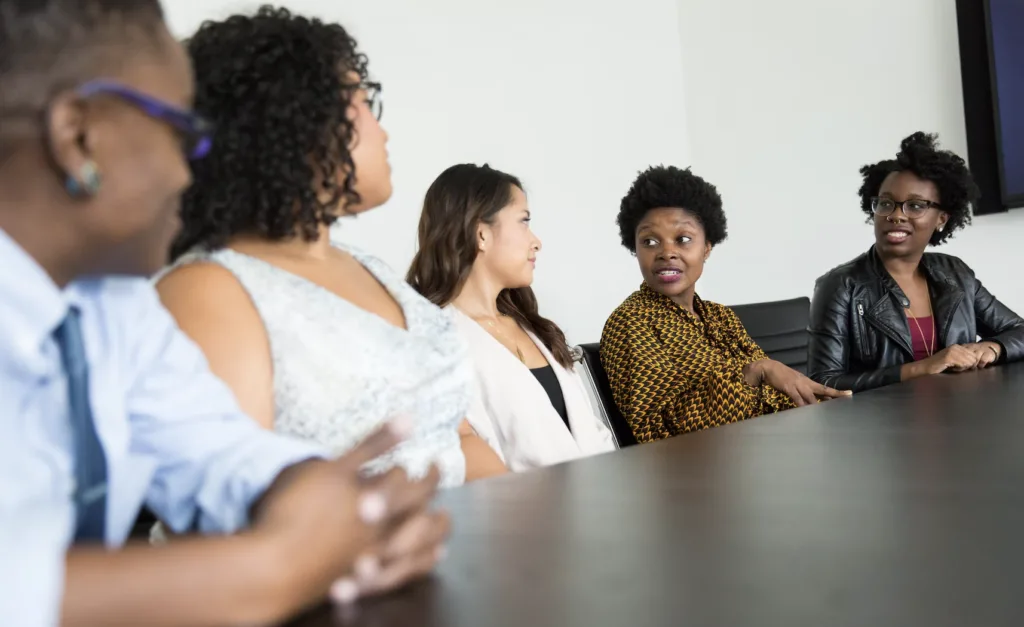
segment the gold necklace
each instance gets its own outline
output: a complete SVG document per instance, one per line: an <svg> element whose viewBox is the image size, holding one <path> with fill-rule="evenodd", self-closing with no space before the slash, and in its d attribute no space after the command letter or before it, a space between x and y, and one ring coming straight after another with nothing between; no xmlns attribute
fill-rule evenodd
<svg viewBox="0 0 1024 627"><path fill-rule="evenodd" d="M934 350L936 342L936 337L934 313L931 308L930 300L929 303L929 315L932 319L931 334L931 345L930 347L924 337L923 329L917 320L917 318L912 316L910 308L906 308L906 313L908 318L913 321L918 330L925 345L926 354L929 358L934 354Z"/></svg>
<svg viewBox="0 0 1024 627"><path fill-rule="evenodd" d="M469 316L479 323L481 320L489 326L493 330L492 337L495 333L500 337L499 342L507 347L507 343L511 343L515 349L515 353L519 360L525 365L525 358L517 342L503 333L498 327L495 322L489 319L482 319L481 317ZM508 318L507 314L499 313L502 318Z"/></svg>

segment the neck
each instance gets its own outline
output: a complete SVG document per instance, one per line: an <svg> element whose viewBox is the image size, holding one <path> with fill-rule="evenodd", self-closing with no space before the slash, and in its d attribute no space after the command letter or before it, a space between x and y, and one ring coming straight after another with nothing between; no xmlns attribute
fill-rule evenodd
<svg viewBox="0 0 1024 627"><path fill-rule="evenodd" d="M500 315L497 306L497 299L504 287L474 266L468 279L452 302L461 311L474 318L496 318Z"/></svg>
<svg viewBox="0 0 1024 627"><path fill-rule="evenodd" d="M670 299L678 305L678 306L696 315L694 307L694 300L695 290L692 286L684 292Z"/></svg>
<svg viewBox="0 0 1024 627"><path fill-rule="evenodd" d="M321 225L318 229L316 238L310 241L299 235L285 239L272 241L258 235L240 235L233 238L229 243L230 247L241 252L258 254L263 251L300 259L321 260L327 260L332 250L329 226Z"/></svg>
<svg viewBox="0 0 1024 627"><path fill-rule="evenodd" d="M59 289L86 273L95 260L96 252L82 241L81 230L68 222L69 218L83 211L82 207L60 210L69 200L61 189L61 196L51 191L40 191L37 176L26 172L23 176L13 175L0 181L0 228L20 247L42 267ZM31 181L30 185L19 181Z"/></svg>
<svg viewBox="0 0 1024 627"><path fill-rule="evenodd" d="M880 257L883 265L889 274L898 281L901 279L910 279L921 275L920 263L923 256L923 252L904 257Z"/></svg>

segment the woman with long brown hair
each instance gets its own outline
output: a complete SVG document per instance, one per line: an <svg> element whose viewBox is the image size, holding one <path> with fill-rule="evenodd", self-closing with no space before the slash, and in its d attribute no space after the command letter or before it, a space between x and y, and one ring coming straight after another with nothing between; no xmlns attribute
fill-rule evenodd
<svg viewBox="0 0 1024 627"><path fill-rule="evenodd" d="M531 287L540 241L529 228L531 215L521 182L515 177L484 165L463 164L450 167L433 182L426 195L419 227L419 248L406 279L418 292L437 305L449 309L469 346L476 370L479 392L467 416L471 425L514 472L549 465L615 448L608 426L596 415L573 364L564 334L555 323L541 316Z"/></svg>

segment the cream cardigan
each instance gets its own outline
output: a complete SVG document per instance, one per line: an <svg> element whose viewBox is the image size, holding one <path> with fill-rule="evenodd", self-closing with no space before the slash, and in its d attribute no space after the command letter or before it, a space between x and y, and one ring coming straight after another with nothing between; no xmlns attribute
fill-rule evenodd
<svg viewBox="0 0 1024 627"><path fill-rule="evenodd" d="M586 456L614 450L615 446L612 434L593 408L581 378L577 372L563 368L536 337L527 333L551 366L561 387L572 433L554 408L543 387L528 368L479 324L453 306L449 306L458 328L467 342L476 373L477 393L466 417L477 434L497 452L509 469L516 472L559 463Z"/></svg>

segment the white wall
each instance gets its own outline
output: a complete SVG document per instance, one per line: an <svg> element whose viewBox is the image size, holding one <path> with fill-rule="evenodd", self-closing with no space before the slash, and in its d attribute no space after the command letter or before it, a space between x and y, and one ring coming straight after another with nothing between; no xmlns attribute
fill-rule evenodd
<svg viewBox="0 0 1024 627"><path fill-rule="evenodd" d="M639 169L661 162L687 166L717 185L725 200L731 236L712 256L698 291L727 305L811 294L815 277L867 249L873 236L858 208L859 166L896 154L900 139L918 129L938 132L947 147L966 155L954 0L627 0L371 0L337 3L326 0L293 0L282 3L300 12L342 22L357 36L383 86L396 193L386 206L341 225L341 235L404 271L412 257L421 199L432 179L451 163L484 161L523 178L536 218L534 226L545 242L535 284L544 313L562 325L574 341L596 341L608 313L641 281L634 261L619 244L614 220L619 200ZM1024 226L1024 210L981 218L942 250L965 257L993 292L1018 311L1024 311L1024 285L1011 274L1022 255L1013 248ZM173 30L182 37L203 21L257 5L229 0L177 0L165 2Z"/></svg>
<svg viewBox="0 0 1024 627"><path fill-rule="evenodd" d="M859 166L895 155L901 139L915 130L938 132L945 146L967 157L954 0L771 0L677 0L693 170L720 186L730 225L730 238L713 254L700 289L706 296L729 304L810 295L816 276L868 249L874 238L858 206ZM1024 230L1024 210L981 218L938 250L963 257L992 291L1018 312L1024 312L1024 285L1014 273L1024 257L1018 247Z"/></svg>
<svg viewBox="0 0 1024 627"><path fill-rule="evenodd" d="M342 238L376 254L404 273L414 253L416 231L423 195L434 178L450 165L462 162L488 163L522 178L535 218L533 226L544 242L535 282L542 311L561 325L573 341L597 341L606 316L641 282L635 264L618 242L615 218L619 200L638 171L653 162L685 163L688 159L680 51L674 0L632 0L628 2L595 2L587 0L376 0L341 2L293 0L281 3L295 11L339 21L353 32L370 58L370 71L384 83L384 126L389 131L395 193L388 205L342 224ZM202 20L256 5L212 0L203 2L165 1L171 28L181 37L191 33Z"/></svg>

